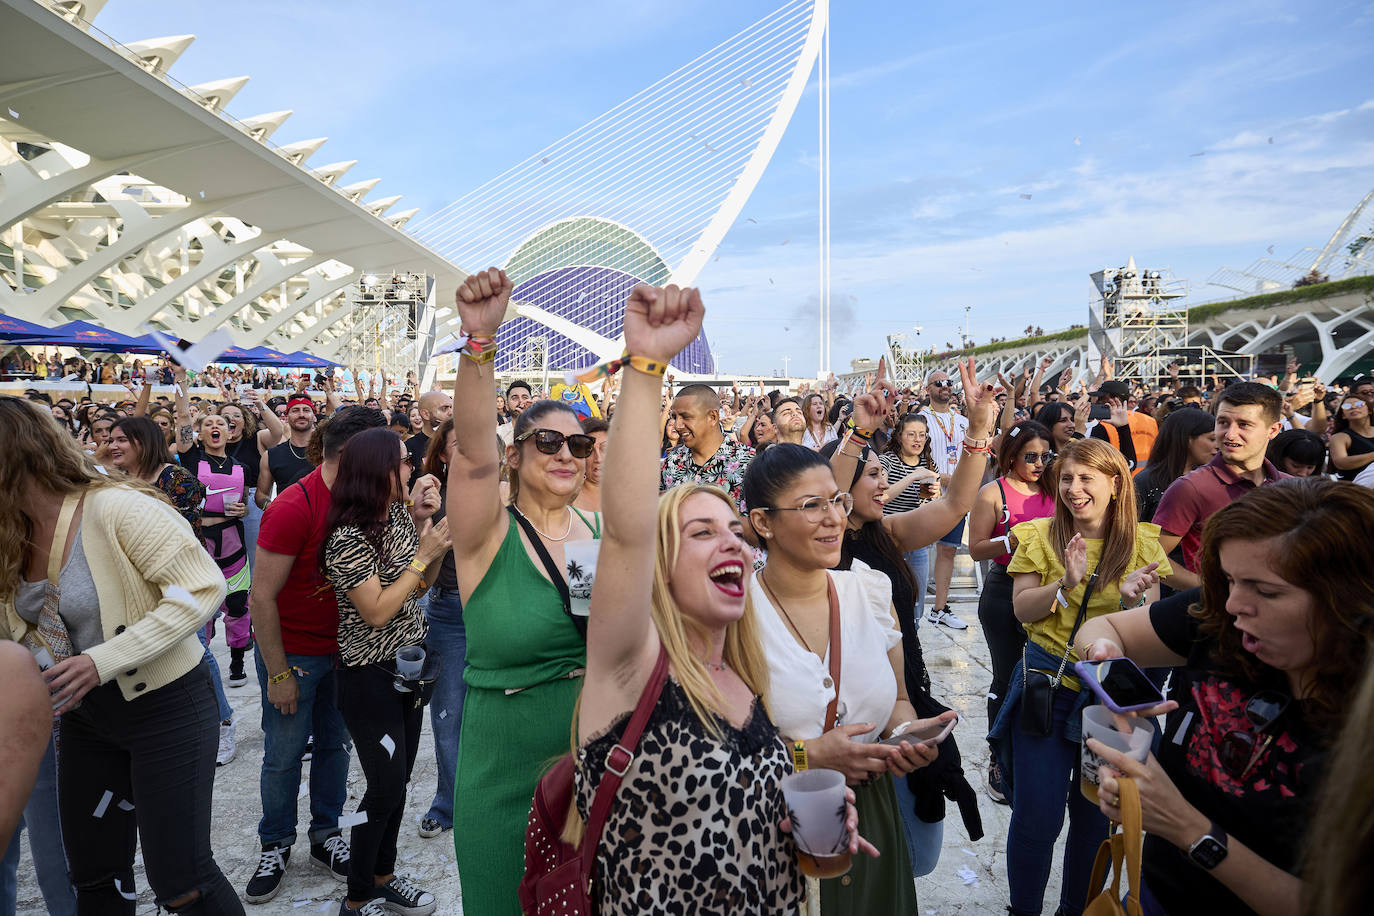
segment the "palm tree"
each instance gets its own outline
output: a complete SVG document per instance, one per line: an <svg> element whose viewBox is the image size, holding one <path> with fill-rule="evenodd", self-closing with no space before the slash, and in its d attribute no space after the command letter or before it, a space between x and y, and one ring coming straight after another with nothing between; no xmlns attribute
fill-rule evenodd
<svg viewBox="0 0 1374 916"><path fill-rule="evenodd" d="M581 564L574 560L568 560L566 568L570 582L579 582L583 579L585 572Z"/></svg>

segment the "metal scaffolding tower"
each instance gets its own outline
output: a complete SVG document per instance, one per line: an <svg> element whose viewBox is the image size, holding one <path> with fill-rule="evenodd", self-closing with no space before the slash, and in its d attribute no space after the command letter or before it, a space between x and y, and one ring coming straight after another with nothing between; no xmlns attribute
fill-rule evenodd
<svg viewBox="0 0 1374 916"><path fill-rule="evenodd" d="M392 273L388 278L369 273L349 289L349 298L352 306L346 340L335 359L345 364L363 369L380 371L390 378L404 379L410 371L418 373L427 360L431 348L427 326L433 322L430 304L434 288L434 277L422 274Z"/></svg>
<svg viewBox="0 0 1374 916"><path fill-rule="evenodd" d="M922 383L925 372L925 354L917 347L909 349L906 345L907 335L903 333L886 335L887 377L899 391L908 388L916 388Z"/></svg>

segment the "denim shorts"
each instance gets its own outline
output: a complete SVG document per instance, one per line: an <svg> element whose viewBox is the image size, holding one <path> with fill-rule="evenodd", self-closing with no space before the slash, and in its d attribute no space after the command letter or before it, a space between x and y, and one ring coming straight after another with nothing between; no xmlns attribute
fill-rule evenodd
<svg viewBox="0 0 1374 916"><path fill-rule="evenodd" d="M964 531L967 519L965 515L949 533L939 539L938 543L958 547L962 544Z"/></svg>

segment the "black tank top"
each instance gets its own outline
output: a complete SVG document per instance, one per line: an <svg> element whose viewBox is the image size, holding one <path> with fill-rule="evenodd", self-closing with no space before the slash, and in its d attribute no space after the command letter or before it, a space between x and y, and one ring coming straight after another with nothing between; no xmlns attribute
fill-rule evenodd
<svg viewBox="0 0 1374 916"><path fill-rule="evenodd" d="M296 450L289 440L268 449L268 468L275 484L277 493L281 493L288 487L305 477L313 470L314 466L303 455L305 449Z"/></svg>
<svg viewBox="0 0 1374 916"><path fill-rule="evenodd" d="M1347 455L1352 458L1358 456L1374 452L1374 440L1365 437L1358 434L1350 427L1342 431L1349 439L1350 443L1347 448ZM1346 481L1352 481L1365 468L1358 468L1345 470L1337 469L1332 465L1339 479Z"/></svg>

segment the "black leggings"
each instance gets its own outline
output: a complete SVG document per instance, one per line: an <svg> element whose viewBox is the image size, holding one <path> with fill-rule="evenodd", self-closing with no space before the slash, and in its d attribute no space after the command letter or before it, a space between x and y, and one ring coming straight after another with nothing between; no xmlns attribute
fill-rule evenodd
<svg viewBox="0 0 1374 916"><path fill-rule="evenodd" d="M161 907L198 889L201 897L170 912L212 915L245 913L240 900L214 860L210 840L212 796L219 723L217 704L206 661L185 675L133 700L125 700L117 683L110 682L90 690L77 709L62 716L58 746L59 809L71 879L76 889L79 915L135 914L134 855L140 840L148 881Z"/></svg>
<svg viewBox="0 0 1374 916"><path fill-rule="evenodd" d="M407 786L417 754L424 711L415 701L415 695L394 690L394 674L377 665L341 667L338 671L338 706L353 741L367 787L358 809L368 818L352 828L350 843L351 862L347 896L354 901L370 900L375 886L374 877L394 873L397 854L397 839L405 804Z"/></svg>
<svg viewBox="0 0 1374 916"><path fill-rule="evenodd" d="M1025 629L1015 616L1012 600L1013 580L1000 564L994 563L984 580L978 607L978 617L989 649L993 672L993 678L987 703L988 727L992 727L1007 691L1010 678L1021 657L1026 640Z"/></svg>

